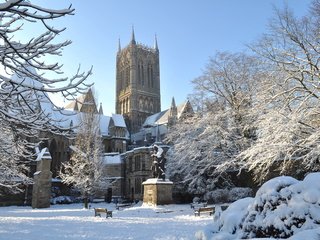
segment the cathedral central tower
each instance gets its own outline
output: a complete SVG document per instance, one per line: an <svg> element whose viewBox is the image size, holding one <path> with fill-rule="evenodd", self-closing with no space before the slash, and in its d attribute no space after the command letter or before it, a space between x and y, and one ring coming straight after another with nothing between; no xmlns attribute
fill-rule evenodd
<svg viewBox="0 0 320 240"><path fill-rule="evenodd" d="M160 96L160 84L159 51L156 37L155 39L155 44L153 48L140 44L136 43L135 39L134 30L132 30L132 35L130 43L125 48L121 49L120 42L116 60L116 113L124 116L130 133L134 133L138 132L147 117L153 114L161 111Z"/></svg>

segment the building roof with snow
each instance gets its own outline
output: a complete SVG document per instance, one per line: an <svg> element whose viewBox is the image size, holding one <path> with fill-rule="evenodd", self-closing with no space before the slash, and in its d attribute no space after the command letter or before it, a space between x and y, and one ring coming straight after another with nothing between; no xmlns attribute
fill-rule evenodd
<svg viewBox="0 0 320 240"><path fill-rule="evenodd" d="M114 126L119 127L126 128L125 120L124 119L122 115L118 114L112 114L112 118L114 122Z"/></svg>
<svg viewBox="0 0 320 240"><path fill-rule="evenodd" d="M168 124L169 119L172 112L172 108L170 108L166 110L152 115L148 117L145 121L143 125L144 128L153 127L160 125ZM177 114L176 118L179 119L185 113L193 113L193 109L188 99L187 101L177 106Z"/></svg>
<svg viewBox="0 0 320 240"><path fill-rule="evenodd" d="M70 110L82 112L89 112L98 113L97 108L93 94L91 88L89 88L89 89L86 93L81 95L73 101L72 101L65 106L64 108ZM100 107L102 108L101 105Z"/></svg>
<svg viewBox="0 0 320 240"><path fill-rule="evenodd" d="M108 165L121 164L122 162L121 157L118 153L117 155L105 155L101 158L103 158L103 163L104 165Z"/></svg>

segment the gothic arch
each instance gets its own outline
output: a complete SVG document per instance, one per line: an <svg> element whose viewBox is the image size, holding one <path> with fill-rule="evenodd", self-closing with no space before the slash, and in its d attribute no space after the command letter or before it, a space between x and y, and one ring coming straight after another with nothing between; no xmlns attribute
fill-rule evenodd
<svg viewBox="0 0 320 240"><path fill-rule="evenodd" d="M125 70L125 88L129 87L130 83L130 67L128 66Z"/></svg>
<svg viewBox="0 0 320 240"><path fill-rule="evenodd" d="M147 71L147 75L148 87L152 87L153 85L153 67L152 63L148 63Z"/></svg>
<svg viewBox="0 0 320 240"><path fill-rule="evenodd" d="M148 109L148 100L146 97L144 100L144 105L143 109L146 110Z"/></svg>
<svg viewBox="0 0 320 240"><path fill-rule="evenodd" d="M140 58L138 65L138 84L140 85L144 85L144 64L142 60Z"/></svg>
<svg viewBox="0 0 320 240"><path fill-rule="evenodd" d="M150 112L153 112L153 99L150 99L149 102L149 108Z"/></svg>
<svg viewBox="0 0 320 240"><path fill-rule="evenodd" d="M140 95L139 100L138 106L139 110L143 110L143 97L141 96Z"/></svg>

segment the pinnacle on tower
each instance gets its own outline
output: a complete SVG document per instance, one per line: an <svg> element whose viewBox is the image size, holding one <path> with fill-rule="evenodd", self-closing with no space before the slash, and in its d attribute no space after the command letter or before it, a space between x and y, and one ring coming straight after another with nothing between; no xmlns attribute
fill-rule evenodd
<svg viewBox="0 0 320 240"><path fill-rule="evenodd" d="M132 44L136 44L135 38L134 27L133 25L132 27L132 33L131 42Z"/></svg>
<svg viewBox="0 0 320 240"><path fill-rule="evenodd" d="M169 117L171 122L174 122L176 120L177 116L177 108L176 106L174 97L173 96L171 106L169 112Z"/></svg>
<svg viewBox="0 0 320 240"><path fill-rule="evenodd" d="M159 50L158 47L157 39L157 35L155 33L155 39L154 48L157 52Z"/></svg>
<svg viewBox="0 0 320 240"><path fill-rule="evenodd" d="M100 101L99 114L102 115L103 115L102 103Z"/></svg>
<svg viewBox="0 0 320 240"><path fill-rule="evenodd" d="M176 106L174 97L172 97L171 109L172 108L176 108Z"/></svg>
<svg viewBox="0 0 320 240"><path fill-rule="evenodd" d="M121 50L121 46L120 37L118 40L118 52L122 51Z"/></svg>

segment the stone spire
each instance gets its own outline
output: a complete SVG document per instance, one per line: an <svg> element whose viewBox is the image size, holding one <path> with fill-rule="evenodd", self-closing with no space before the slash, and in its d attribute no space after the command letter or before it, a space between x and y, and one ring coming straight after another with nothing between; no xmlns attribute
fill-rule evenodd
<svg viewBox="0 0 320 240"><path fill-rule="evenodd" d="M172 101L170 109L170 116L177 116L177 107L176 106L174 97L172 97Z"/></svg>
<svg viewBox="0 0 320 240"><path fill-rule="evenodd" d="M154 49L157 51L159 51L158 46L157 37L156 33L155 36Z"/></svg>
<svg viewBox="0 0 320 240"><path fill-rule="evenodd" d="M118 54L121 50L121 46L120 37L118 40Z"/></svg>
<svg viewBox="0 0 320 240"><path fill-rule="evenodd" d="M132 27L132 31L131 44L136 44L135 38L134 27L133 25Z"/></svg>
<svg viewBox="0 0 320 240"><path fill-rule="evenodd" d="M171 106L169 110L168 123L168 125L174 125L176 122L178 118L177 108L176 106L174 97L173 96Z"/></svg>
<svg viewBox="0 0 320 240"><path fill-rule="evenodd" d="M102 104L100 101L99 114L102 115L103 115L103 111Z"/></svg>

